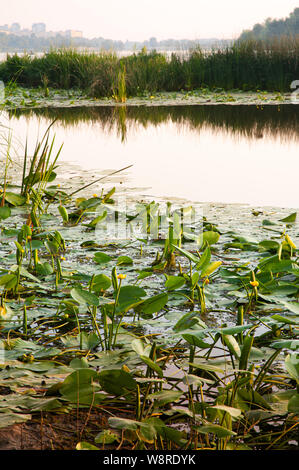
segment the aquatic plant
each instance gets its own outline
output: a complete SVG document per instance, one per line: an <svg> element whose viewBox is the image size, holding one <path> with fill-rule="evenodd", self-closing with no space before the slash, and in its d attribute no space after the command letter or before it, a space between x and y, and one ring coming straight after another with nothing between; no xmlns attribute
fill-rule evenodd
<svg viewBox="0 0 299 470"><path fill-rule="evenodd" d="M42 87L47 95L47 87L67 89L78 88L89 92L93 97L110 97L120 92L124 96L124 84L128 96L139 96L160 91L189 91L206 87L227 90L237 89L254 91L261 90L280 92L289 92L292 81L298 79L298 37L288 37L270 40L259 40L237 41L232 45L207 52L196 48L184 56L173 53L169 59L163 54L155 51L135 53L127 57L119 58L114 54L106 52L79 52L74 49L53 49L41 57L8 55L7 60L0 65L0 79L6 83L13 81L27 87Z"/></svg>
<svg viewBox="0 0 299 470"><path fill-rule="evenodd" d="M170 222L166 233L159 205L152 201L144 206L145 232L143 239L135 235L125 240L108 240L96 236L96 227L109 220L109 212L115 213L115 188L87 197L74 198L89 185L68 192L50 180L58 155L51 160L53 147L48 130L42 144L37 142L32 165L26 156L20 187L6 193L0 212L1 229L0 250L0 362L1 428L32 420L41 420L45 427L47 413L56 418L63 413L73 414L77 424L79 409L84 413L84 424L79 431L75 425L73 448L84 449L109 447L158 450L288 450L298 444L298 318L299 266L296 239L296 212L270 221L260 220L259 240L249 240L237 233L220 230L216 223L203 219L201 233L196 233L193 225L182 226L180 215L191 208L168 209L167 216ZM116 209L129 225L138 216L138 212L122 213ZM97 415L97 429L92 434L88 428L92 413ZM4 167L2 189L8 186ZM32 219L33 209L37 215L37 223ZM265 239L265 228L272 231Z"/></svg>

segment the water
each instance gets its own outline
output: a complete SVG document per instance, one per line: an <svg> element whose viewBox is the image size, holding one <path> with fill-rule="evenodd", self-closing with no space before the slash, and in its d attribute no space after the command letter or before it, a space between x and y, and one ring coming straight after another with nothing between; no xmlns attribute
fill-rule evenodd
<svg viewBox="0 0 299 470"><path fill-rule="evenodd" d="M29 147L33 150L37 136L41 136L53 119L58 118L53 127L56 138L56 149L63 143L60 164L66 173L72 167L72 175L82 170L88 183L96 175L115 170L133 164L132 168L123 176L115 179L117 184L125 184L127 188L140 188L140 194L156 197L180 198L195 202L211 202L229 204L247 204L260 207L267 206L299 208L298 179L299 169L298 146L299 131L297 107L293 105L267 106L262 111L254 106L234 106L220 105L207 107L201 106L160 107L150 108L138 107L118 108L108 107L88 108L40 109L20 111L15 115L2 115L2 123L9 124L13 131L16 153L22 155L26 134L29 139Z"/></svg>

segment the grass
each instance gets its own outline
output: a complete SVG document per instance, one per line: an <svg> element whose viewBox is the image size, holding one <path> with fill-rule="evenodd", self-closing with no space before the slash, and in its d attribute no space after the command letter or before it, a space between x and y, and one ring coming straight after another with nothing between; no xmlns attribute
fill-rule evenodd
<svg viewBox="0 0 299 470"><path fill-rule="evenodd" d="M7 56L7 60L0 65L0 78L6 83L13 81L27 87L41 87L48 95L48 87L66 89L76 88L86 91L93 97L109 97L113 95L122 103L126 96L141 96L146 93L154 93L158 91L167 91L194 90L202 87L221 88L225 90L238 89L255 91L259 90L289 92L291 83L298 78L298 64L299 40L297 36L268 41L258 41L236 42L233 46L208 52L197 49L184 56L173 53L169 59L162 53L142 51L127 57L120 58L114 53L78 52L72 49L52 50L39 58L26 55L22 57L15 55Z"/></svg>
<svg viewBox="0 0 299 470"><path fill-rule="evenodd" d="M299 257L295 241L297 213L269 221L260 221L259 239L251 240L230 231L223 232L214 221L196 220L182 230L181 221L182 208L176 209L168 205L166 215L155 201L142 206L143 235L133 231L139 213L133 205L123 213L116 209L114 188L90 198L84 197L84 185L80 195L65 192L55 181L53 170L57 155L50 164L52 141L47 131L43 143L37 143L33 166L25 157L23 175L31 176L10 184L4 168L2 176L3 203L1 208L0 269L0 428L7 429L17 423L43 422L45 414L60 423L62 412L74 417L74 446L78 449L187 450L289 450L298 445L298 388L299 384L298 329ZM131 235L130 239L113 239L105 231L105 223L112 228L114 221L122 218ZM102 413L99 426L89 431L89 420L97 413ZM38 222L30 216L35 208L38 191ZM51 437L47 448L59 448L60 443ZM83 427L79 429L79 412L84 412ZM170 220L169 230L161 232L165 220ZM199 224L203 228L199 235L195 230Z"/></svg>

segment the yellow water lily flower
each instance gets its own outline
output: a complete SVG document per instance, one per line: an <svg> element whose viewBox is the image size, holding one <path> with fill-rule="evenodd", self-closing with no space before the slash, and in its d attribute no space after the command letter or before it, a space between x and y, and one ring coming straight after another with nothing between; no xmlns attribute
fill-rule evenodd
<svg viewBox="0 0 299 470"><path fill-rule="evenodd" d="M122 280L126 278L126 275L124 274L120 274L116 277L121 280Z"/></svg>
<svg viewBox="0 0 299 470"><path fill-rule="evenodd" d="M255 280L256 281L250 281L251 286L254 287L258 287L259 286L259 282Z"/></svg>

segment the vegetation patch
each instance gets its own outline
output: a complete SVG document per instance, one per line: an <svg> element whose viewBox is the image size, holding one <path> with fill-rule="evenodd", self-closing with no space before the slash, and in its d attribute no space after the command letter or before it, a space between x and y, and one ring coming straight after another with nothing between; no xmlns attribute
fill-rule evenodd
<svg viewBox="0 0 299 470"><path fill-rule="evenodd" d="M208 220L195 218L190 225L182 224L181 214L193 213L193 207L168 207L166 220L155 200L143 205L143 232L134 231L134 222L138 215L134 206L128 212L115 214L115 190L84 198L84 186L71 195L55 182L59 167L59 152L54 154L50 127L30 157L25 151L21 179L12 184L8 182L9 150L1 183L0 296L0 440L2 448L100 449L289 450L298 446L299 382L298 329L298 236L296 212L271 220L260 218L259 229L253 237L224 228ZM116 219L123 219L132 236L124 239L110 236L109 230ZM7 443L7 431L13 431L13 439ZM260 213L252 213L252 219L260 217ZM39 427L39 441L34 443ZM167 230L162 230L168 220Z"/></svg>

